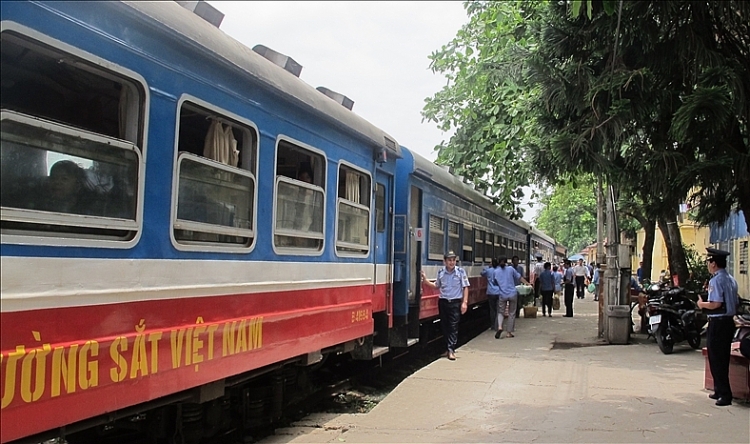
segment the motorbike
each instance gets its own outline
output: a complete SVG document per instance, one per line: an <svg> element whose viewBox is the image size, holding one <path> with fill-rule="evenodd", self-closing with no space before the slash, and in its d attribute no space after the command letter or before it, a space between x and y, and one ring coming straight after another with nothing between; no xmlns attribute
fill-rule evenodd
<svg viewBox="0 0 750 444"><path fill-rule="evenodd" d="M701 334L708 318L698 307L696 303L699 294L690 292L680 287L670 287L653 283L646 291L649 297L647 308L649 315L649 334L654 336L661 352L665 354L671 354L675 344L685 341L694 349L699 349L701 345Z"/></svg>
<svg viewBox="0 0 750 444"><path fill-rule="evenodd" d="M739 342L738 348L739 348L741 354L747 358L750 358L750 301L741 298L737 310L737 314L734 319L736 330L733 342Z"/></svg>

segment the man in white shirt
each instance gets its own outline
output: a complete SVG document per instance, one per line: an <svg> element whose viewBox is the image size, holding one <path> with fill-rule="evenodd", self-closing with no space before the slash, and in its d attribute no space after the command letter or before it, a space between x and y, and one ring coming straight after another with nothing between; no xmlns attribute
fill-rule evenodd
<svg viewBox="0 0 750 444"><path fill-rule="evenodd" d="M589 272L588 267L584 266L583 259L579 259L577 264L574 269L575 281L577 298L584 299L585 295L585 291L586 283L589 279Z"/></svg>

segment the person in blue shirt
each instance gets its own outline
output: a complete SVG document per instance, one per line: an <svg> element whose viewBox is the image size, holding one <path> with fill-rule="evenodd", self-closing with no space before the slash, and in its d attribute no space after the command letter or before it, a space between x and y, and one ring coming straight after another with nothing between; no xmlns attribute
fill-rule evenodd
<svg viewBox="0 0 750 444"><path fill-rule="evenodd" d="M427 280L424 270L420 271L422 282L427 286L440 291L438 305L440 321L447 349L446 355L449 360L455 360L455 350L457 342L458 327L461 315L466 313L468 306L468 289L470 285L468 277L463 268L456 266L458 256L452 251L447 251L444 256L444 267L438 271L436 279L434 283Z"/></svg>
<svg viewBox="0 0 750 444"><path fill-rule="evenodd" d="M559 301L562 295L562 289L563 275L561 271L558 271L558 266L554 265L552 268L552 272L554 280L554 296L552 297L557 298L557 309L559 309ZM554 304L554 299L553 300L553 306Z"/></svg>
<svg viewBox="0 0 750 444"><path fill-rule="evenodd" d="M494 271L498 265L498 260L492 257L491 266L484 268L481 272L481 276L487 279L487 287L486 292L490 314L491 328L494 332L498 330L498 320L497 315L499 300L499 289L494 279Z"/></svg>
<svg viewBox="0 0 750 444"><path fill-rule="evenodd" d="M593 272L593 276L591 282L595 287L594 297L594 301L598 301L599 299L599 287L601 276L601 270L600 268L601 264L595 264L595 267Z"/></svg>
<svg viewBox="0 0 750 444"><path fill-rule="evenodd" d="M512 266L507 265L507 257L500 257L498 260L499 265L494 271L494 279L499 291L499 307L504 307L505 302L509 304L508 317L508 321L506 326L507 332L507 337L511 338L514 337L514 327L516 315L516 308L518 300L518 295L515 284L516 280L529 285L529 282ZM494 338L499 339L503 333L504 313L505 309L497 309L498 328Z"/></svg>
<svg viewBox="0 0 750 444"><path fill-rule="evenodd" d="M708 295L707 300L699 300L697 304L701 309L714 311L708 314L709 322L707 334L707 355L709 366L714 382L714 393L708 396L716 401L716 406L724 406L731 405L733 397L729 379L729 370L731 351L731 345L735 331L734 317L739 303L738 296L738 285L735 279L726 271L727 257L730 253L722 250L707 248L708 258L706 262L708 270L712 275L708 285Z"/></svg>
<svg viewBox="0 0 750 444"><path fill-rule="evenodd" d="M520 276L525 276L525 271L524 266L520 264L520 260L518 256L514 255L511 260L511 266L518 272ZM520 316L521 304L517 304L516 309L516 313L515 315L517 319ZM520 278L515 280L515 285L517 286L521 284Z"/></svg>
<svg viewBox="0 0 750 444"><path fill-rule="evenodd" d="M546 317L548 312L550 317L552 316L552 298L554 291L554 277L551 270L551 263L546 261L543 265L543 270L539 277L540 281L540 292L542 296L542 308L543 316Z"/></svg>

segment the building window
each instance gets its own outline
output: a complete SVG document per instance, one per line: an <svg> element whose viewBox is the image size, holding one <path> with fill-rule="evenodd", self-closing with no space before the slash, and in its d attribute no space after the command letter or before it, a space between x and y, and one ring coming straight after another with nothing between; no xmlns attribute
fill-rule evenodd
<svg viewBox="0 0 750 444"><path fill-rule="evenodd" d="M280 140L277 147L276 182L276 203L274 229L274 246L283 249L293 249L296 254L304 250L315 252L322 251L324 244L325 188L325 159L322 154L285 140Z"/></svg>
<svg viewBox="0 0 750 444"><path fill-rule="evenodd" d="M346 253L367 254L369 250L370 224L370 205L371 185L370 176L349 166L341 164L339 168L338 182L336 251L340 253Z"/></svg>
<svg viewBox="0 0 750 444"><path fill-rule="evenodd" d="M257 137L255 130L206 107L185 101L180 108L177 168L177 181L176 212L173 224L173 232L176 243L184 245L228 245L246 248L252 244L254 237L256 145Z"/></svg>
<svg viewBox="0 0 750 444"><path fill-rule="evenodd" d="M0 203L2 207L2 231L4 235L31 235L37 238L52 237L72 239L103 239L123 241L134 239L139 229L138 201L141 172L144 90L140 83L114 70L119 68L100 60L88 60L41 43L11 31L3 31L2 36L2 93L0 97L2 112L0 155Z"/></svg>
<svg viewBox="0 0 750 444"><path fill-rule="evenodd" d="M444 255L445 236L444 227L444 219L433 215L429 215L429 240L428 259L442 260Z"/></svg>
<svg viewBox="0 0 750 444"><path fill-rule="evenodd" d="M748 241L740 241L739 264L739 274L748 274Z"/></svg>

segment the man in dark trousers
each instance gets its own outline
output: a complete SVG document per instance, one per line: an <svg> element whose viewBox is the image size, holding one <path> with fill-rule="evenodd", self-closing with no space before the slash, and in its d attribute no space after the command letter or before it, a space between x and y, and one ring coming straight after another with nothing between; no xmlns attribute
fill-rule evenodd
<svg viewBox="0 0 750 444"><path fill-rule="evenodd" d="M726 406L732 404L732 393L729 378L729 369L731 349L731 345L735 330L733 317L736 313L738 304L738 285L735 279L726 271L727 257L731 253L721 250L707 248L708 257L707 262L708 271L712 274L708 287L708 296L706 301L698 300L698 306L708 312L709 323L707 335L707 353L710 371L714 381L714 393L708 396L716 401L716 406Z"/></svg>
<svg viewBox="0 0 750 444"><path fill-rule="evenodd" d="M438 305L441 326L446 343L447 351L446 355L449 360L455 360L455 351L457 340L458 328L461 314L465 314L468 307L468 295L469 279L463 268L456 266L457 256L452 250L444 254L444 267L438 271L436 279L434 283L427 280L424 270L420 271L422 282L429 287L440 290Z"/></svg>
<svg viewBox="0 0 750 444"><path fill-rule="evenodd" d="M571 261L566 259L564 262L565 270L563 275L564 291L564 300L566 311L565 317L573 317L573 297L575 284L574 280L575 276Z"/></svg>

